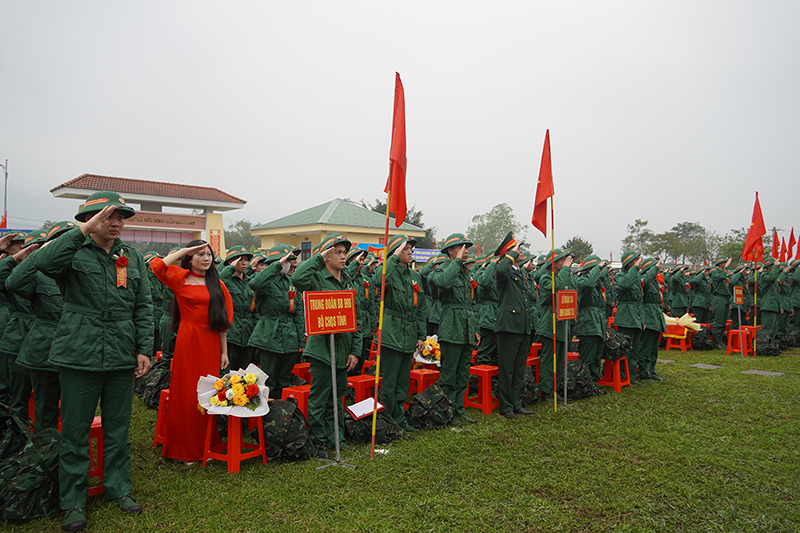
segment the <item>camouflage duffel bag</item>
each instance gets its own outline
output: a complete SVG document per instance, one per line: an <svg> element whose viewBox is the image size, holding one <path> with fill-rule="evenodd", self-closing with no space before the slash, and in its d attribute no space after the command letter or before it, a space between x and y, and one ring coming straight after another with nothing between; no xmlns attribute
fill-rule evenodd
<svg viewBox="0 0 800 533"><path fill-rule="evenodd" d="M714 349L715 345L713 338L709 329L702 326L699 331L692 336L692 346L693 350L710 350Z"/></svg>
<svg viewBox="0 0 800 533"><path fill-rule="evenodd" d="M313 454L312 446L309 436L309 431L305 417L300 409L292 402L284 400L275 400L270 402L270 411L262 417L263 431L268 461L294 461L306 459ZM251 435L257 440L257 429L254 429Z"/></svg>
<svg viewBox="0 0 800 533"><path fill-rule="evenodd" d="M631 339L628 335L612 330L610 333L609 338L605 340L603 348L603 353L602 357L610 361L615 361L627 356L630 352L632 345Z"/></svg>
<svg viewBox="0 0 800 533"><path fill-rule="evenodd" d="M344 415L345 431L345 436L349 439L355 442L362 443L371 442L372 436L372 416L366 416L358 420L353 419L352 415L346 410ZM376 416L375 437L376 444L384 444L392 441L404 436L403 430L396 422L383 412L379 412Z"/></svg>
<svg viewBox="0 0 800 533"><path fill-rule="evenodd" d="M778 342L769 330L761 329L757 331L755 343L756 356L778 356L781 352L779 340Z"/></svg>
<svg viewBox="0 0 800 533"><path fill-rule="evenodd" d="M783 337L787 349L789 349L800 346L800 329L793 326L788 326L785 333Z"/></svg>
<svg viewBox="0 0 800 533"><path fill-rule="evenodd" d="M602 394L596 382L592 379L590 371L588 367L583 361L577 360L569 360L567 370L567 398L577 400L592 396L598 396Z"/></svg>
<svg viewBox="0 0 800 533"><path fill-rule="evenodd" d="M156 367L150 369L145 375L138 378L135 385L135 391L148 409L158 409L160 400L160 392L170 387L171 372L168 367Z"/></svg>
<svg viewBox="0 0 800 533"><path fill-rule="evenodd" d="M420 428L433 428L447 426L452 422L455 414L455 408L446 396L438 383L434 383L421 393L415 395L406 413L406 417L409 423L415 427Z"/></svg>
<svg viewBox="0 0 800 533"><path fill-rule="evenodd" d="M538 401L540 396L537 382L536 381L535 371L530 367L526 365L524 373L524 379L520 395L521 405L524 407L530 406Z"/></svg>
<svg viewBox="0 0 800 533"><path fill-rule="evenodd" d="M46 429L34 435L26 425L18 418L7 415L1 415L0 422L3 434L0 446L0 519L5 520L23 521L50 516L60 511L58 478L60 434L56 429Z"/></svg>

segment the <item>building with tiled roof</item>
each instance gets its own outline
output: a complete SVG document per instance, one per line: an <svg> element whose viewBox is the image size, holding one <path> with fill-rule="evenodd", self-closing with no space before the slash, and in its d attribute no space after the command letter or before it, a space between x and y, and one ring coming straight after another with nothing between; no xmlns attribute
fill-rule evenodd
<svg viewBox="0 0 800 533"><path fill-rule="evenodd" d="M101 191L109 191L119 193L128 204L138 205L137 214L126 221L121 239L128 241L149 242L162 242L185 244L194 239L206 239L218 254L225 250L223 220L220 212L243 208L246 201L215 188L210 187L89 174L84 174L53 188L50 192L57 198L85 200L91 194ZM168 212L170 208L192 209L192 214Z"/></svg>
<svg viewBox="0 0 800 533"><path fill-rule="evenodd" d="M344 200L338 198L333 200L252 228L251 233L261 237L261 249L268 249L277 244L286 244L295 246L303 251L303 258L307 258L312 248L321 242L329 232L338 232L354 243L363 243L383 245L386 217L381 214ZM401 233L412 237L421 238L425 236L425 229L405 222L398 228L394 227L394 218L390 218L389 236Z"/></svg>

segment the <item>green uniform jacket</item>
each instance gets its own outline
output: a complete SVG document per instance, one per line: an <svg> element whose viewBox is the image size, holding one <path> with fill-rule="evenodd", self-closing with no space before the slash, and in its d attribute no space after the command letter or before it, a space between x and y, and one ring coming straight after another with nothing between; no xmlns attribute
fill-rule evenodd
<svg viewBox="0 0 800 533"><path fill-rule="evenodd" d="M782 271L779 275L778 282L779 288L779 292L780 306L784 311L789 312L792 308L790 289L789 283L787 279L787 273Z"/></svg>
<svg viewBox="0 0 800 533"><path fill-rule="evenodd" d="M62 313L63 301L58 287L54 280L37 271L34 264L34 257L40 250L36 250L13 271L6 284L9 290L30 301L35 318L31 328L22 345L16 362L26 368L36 370L57 371L57 368L50 364L48 360L51 345Z"/></svg>
<svg viewBox="0 0 800 533"><path fill-rule="evenodd" d="M151 290L151 298L153 306L154 324L157 329L160 325L161 319L164 313L162 306L162 293L165 288L158 278L148 268L147 275Z"/></svg>
<svg viewBox="0 0 800 533"><path fill-rule="evenodd" d="M441 313L438 334L439 342L473 345L475 341L475 333L479 332L477 316L469 272L459 257L451 261L447 258L431 275L431 280L438 290L439 298L441 305Z"/></svg>
<svg viewBox="0 0 800 533"><path fill-rule="evenodd" d="M795 270L790 273L792 284L792 305L796 308L800 308L800 268L795 268Z"/></svg>
<svg viewBox="0 0 800 533"><path fill-rule="evenodd" d="M656 278L660 270L654 266L652 266L643 274L642 279L644 283L643 290L642 321L647 330L653 331L657 331L662 333L666 332L666 325L662 309L661 295L659 289L659 283Z"/></svg>
<svg viewBox="0 0 800 533"><path fill-rule="evenodd" d="M553 334L552 313L553 313L552 300L552 292L553 282L551 272L543 268L539 278L539 309L540 313L536 327L536 333L543 337L552 338ZM572 275L569 268L563 267L555 277L555 289L556 293L560 290L566 289L570 287L572 283ZM556 321L556 341L565 341L564 324Z"/></svg>
<svg viewBox="0 0 800 533"><path fill-rule="evenodd" d="M322 255L317 253L299 265L296 269L292 279L296 287L302 291L316 291L353 290L351 280L343 271L341 275L341 281L336 279L326 268ZM355 332L339 333L334 335L335 360L337 368L346 369L348 355L361 355L362 339L359 327ZM330 364L331 359L329 335L315 335L308 338L304 354L308 357ZM360 321L360 311L356 305L357 320Z"/></svg>
<svg viewBox="0 0 800 533"><path fill-rule="evenodd" d="M305 344L305 331L303 302L301 293L294 288L291 275L280 275L282 264L275 260L254 276L250 283L250 287L255 290L256 296L258 320L248 341L249 346L279 354L297 353ZM294 301L293 310L290 311L292 299ZM293 291L295 298L290 298Z"/></svg>
<svg viewBox="0 0 800 533"><path fill-rule="evenodd" d="M671 281L671 308L689 308L689 303L687 294L688 288L686 285L686 277L679 273L672 276Z"/></svg>
<svg viewBox="0 0 800 533"><path fill-rule="evenodd" d="M530 307L534 303L529 300L526 291L526 284L525 273L520 268L514 267L514 263L520 255L514 251L510 251L496 263L495 276L499 298L496 323L494 332L505 332L521 334L530 334L532 327Z"/></svg>
<svg viewBox="0 0 800 533"><path fill-rule="evenodd" d="M435 270L432 267L433 262L430 262L421 269L420 273L425 284L426 294L430 296L427 307L427 320L434 324L439 324L440 320L442 306L439 297L439 291L433 284L431 276L433 272L440 270L441 266Z"/></svg>
<svg viewBox="0 0 800 533"><path fill-rule="evenodd" d="M711 286L704 273L700 273L690 279L692 286L692 290L694 293L694 297L691 304L692 307L703 309L710 309L711 305Z"/></svg>
<svg viewBox="0 0 800 533"><path fill-rule="evenodd" d="M417 348L417 340L426 340L425 296L422 290L422 276L411 267L405 268L400 265L399 257L391 255L386 263L386 292L384 296L384 319L382 337L382 345L399 352L406 354L412 354ZM416 306L413 300L416 293Z"/></svg>
<svg viewBox="0 0 800 533"><path fill-rule="evenodd" d="M757 306L760 311L780 312L780 297L778 281L779 276L779 272L774 266L771 272L762 272L758 273L757 281L758 295Z"/></svg>
<svg viewBox="0 0 800 533"><path fill-rule="evenodd" d="M494 331L497 319L499 297L495 275L497 263L488 263L476 280L478 284L479 299L481 303L479 310L479 327Z"/></svg>
<svg viewBox="0 0 800 533"><path fill-rule="evenodd" d="M359 265L358 261L354 260L346 267L345 272L352 281L352 287L356 294L355 300L360 312L360 323L362 339L370 338L377 324L373 324L371 311L372 311L370 295L371 284L366 276L362 275L363 269L359 270Z"/></svg>
<svg viewBox="0 0 800 533"><path fill-rule="evenodd" d="M576 332L578 336L597 336L604 339L608 328L608 324L602 290L603 282L602 278L607 274L608 267L601 268L597 264L588 273L577 276L575 281L578 293L578 310Z"/></svg>
<svg viewBox="0 0 800 533"><path fill-rule="evenodd" d="M619 272L616 277L616 281L618 305L614 321L615 326L634 329L642 329L643 325L642 314L643 295L642 286L642 278L640 274L640 270L638 266L630 266L627 271L624 270Z"/></svg>
<svg viewBox="0 0 800 533"><path fill-rule="evenodd" d="M711 291L714 297L718 296L727 298L731 295L728 286L728 275L726 271L718 268L714 268L709 275L711 286Z"/></svg>
<svg viewBox="0 0 800 533"><path fill-rule="evenodd" d="M152 355L154 329L152 304L146 264L140 252L123 244L118 238L109 253L81 233L80 228L73 228L53 241L35 256L36 269L57 281L64 300L63 312L50 353L50 362L56 366L88 371L109 371L131 369L137 367L137 354ZM119 253L128 258L126 287L118 287L116 261L113 256Z"/></svg>
<svg viewBox="0 0 800 533"><path fill-rule="evenodd" d="M254 300L254 293L245 277L239 278L235 273L235 267L227 265L220 274L220 279L226 286L233 302L234 313L231 325L227 332L227 342L246 348L255 324L254 314L251 310Z"/></svg>
<svg viewBox="0 0 800 533"><path fill-rule="evenodd" d="M746 312L746 306L744 305L738 306L734 305L733 292L733 288L737 286L741 286L743 293L743 300L747 301L746 300L746 283L743 276L743 272L742 271L732 274L729 280L730 295L729 300L729 305L731 305L733 309L740 309Z"/></svg>
<svg viewBox="0 0 800 533"><path fill-rule="evenodd" d="M6 294L10 307L11 315L5 326L0 343L0 350L16 357L21 349L24 340L31 328L34 321L33 311L29 300L9 291L7 287L7 282L17 267L16 260L10 256L0 261L0 286Z"/></svg>

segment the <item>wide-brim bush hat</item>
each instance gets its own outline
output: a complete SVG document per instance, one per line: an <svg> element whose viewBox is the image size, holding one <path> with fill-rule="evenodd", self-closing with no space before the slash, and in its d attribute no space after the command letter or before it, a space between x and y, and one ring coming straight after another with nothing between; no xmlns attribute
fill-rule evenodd
<svg viewBox="0 0 800 533"><path fill-rule="evenodd" d="M114 206L117 211L121 212L126 219L135 215L135 210L126 204L124 199L117 193L109 191L101 191L93 193L89 196L84 204L80 207L79 211L74 218L81 222L85 222L86 219L100 211L107 206Z"/></svg>

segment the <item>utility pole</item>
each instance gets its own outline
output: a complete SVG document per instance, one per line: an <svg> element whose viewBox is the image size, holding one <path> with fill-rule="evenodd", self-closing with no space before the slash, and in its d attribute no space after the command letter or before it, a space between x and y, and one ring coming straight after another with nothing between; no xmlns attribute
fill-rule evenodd
<svg viewBox="0 0 800 533"><path fill-rule="evenodd" d="M4 164L0 164L3 167L4 173L4 216L7 216L7 187L8 173L7 168L8 164L6 159Z"/></svg>

